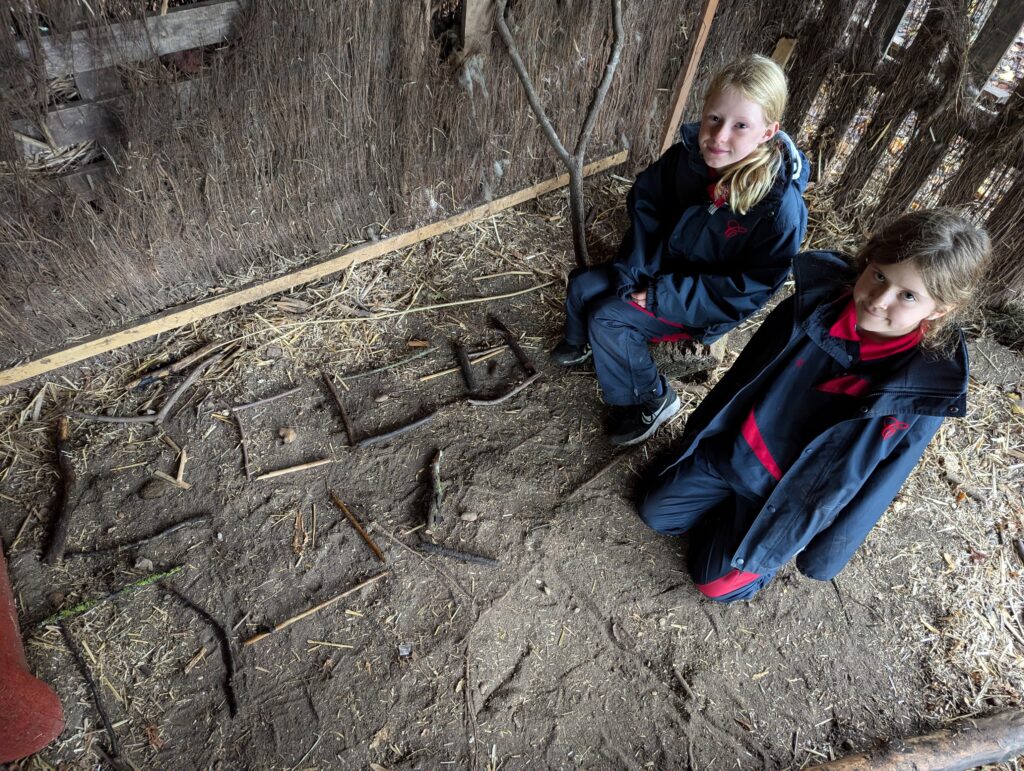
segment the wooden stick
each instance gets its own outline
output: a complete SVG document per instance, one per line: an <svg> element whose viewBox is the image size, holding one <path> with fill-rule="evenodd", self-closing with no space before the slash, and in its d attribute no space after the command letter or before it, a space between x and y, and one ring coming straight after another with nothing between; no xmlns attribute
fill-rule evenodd
<svg viewBox="0 0 1024 771"><path fill-rule="evenodd" d="M69 413L71 417L96 422L128 424L150 424L161 425L166 418L173 406L184 392L196 382L203 372L222 358L223 353L217 353L194 368L188 377L177 387L158 412L152 415L138 416L113 416L95 415L77 412Z"/></svg>
<svg viewBox="0 0 1024 771"><path fill-rule="evenodd" d="M480 363L496 356L504 352L506 346L502 345L493 347L470 358L470 364L473 365ZM460 372L460 367L453 367L437 372L422 376L418 380L421 382L426 382L444 376L455 373Z"/></svg>
<svg viewBox="0 0 1024 771"><path fill-rule="evenodd" d="M495 315L491 315L490 319L492 323L499 331L505 340L508 346L528 376L534 375L537 371L531 360L520 345L516 337L508 327Z"/></svg>
<svg viewBox="0 0 1024 771"><path fill-rule="evenodd" d="M179 360L146 373L127 384L126 390L145 387L170 374L175 374L187 368L197 361L230 343L230 341L222 341L206 345Z"/></svg>
<svg viewBox="0 0 1024 771"><path fill-rule="evenodd" d="M115 553L136 548L150 542L174 533L198 523L212 519L212 514L205 513L185 519L157 532L145 537L113 546L90 550L65 553L65 559L92 556L109 553Z"/></svg>
<svg viewBox="0 0 1024 771"><path fill-rule="evenodd" d="M420 551L466 562L491 566L501 566L501 561L481 555L461 551L427 542L422 542L417 547Z"/></svg>
<svg viewBox="0 0 1024 771"><path fill-rule="evenodd" d="M493 406L504 402L522 391L541 378L543 373L537 373L513 388L504 395L491 399L467 399L467 403L473 406Z"/></svg>
<svg viewBox="0 0 1024 771"><path fill-rule="evenodd" d="M359 448L363 448L385 442L417 428L430 422L436 417L436 413L432 413L411 423L388 432L374 436L364 438L358 442L355 446Z"/></svg>
<svg viewBox="0 0 1024 771"><path fill-rule="evenodd" d="M306 470L327 464L334 463L333 459L322 459L268 472L255 477L257 481L281 476Z"/></svg>
<svg viewBox="0 0 1024 771"><path fill-rule="evenodd" d="M270 631L257 634L245 640L242 645L247 647L295 623L328 607L388 575L389 571L383 571L342 592L328 600L310 608L274 626Z"/></svg>
<svg viewBox="0 0 1024 771"><path fill-rule="evenodd" d="M471 395L477 392L477 386L468 355L463 345L458 341L454 341L453 345L459 369L461 373L466 386Z"/></svg>
<svg viewBox="0 0 1024 771"><path fill-rule="evenodd" d="M81 653L76 642L63 622L58 622L59 629L81 675L85 681L90 692L110 742L111 753L116 758L121 755L118 740L106 711L101 700L99 690Z"/></svg>
<svg viewBox="0 0 1024 771"><path fill-rule="evenodd" d="M347 374L340 377L341 380L346 381L360 378L392 369L397 368L433 353L435 349L433 347L429 347L412 355L386 365L381 366L367 370L352 374Z"/></svg>
<svg viewBox="0 0 1024 771"><path fill-rule="evenodd" d="M162 471L158 470L153 472L153 476L165 481L174 486L184 490L189 490L193 487L191 484L168 474Z"/></svg>
<svg viewBox="0 0 1024 771"><path fill-rule="evenodd" d="M432 490L428 508L427 523L427 530L433 530L436 526L443 518L441 514L441 508L443 497L443 485L440 476L440 462L442 453L441 449L438 449L430 465L430 471Z"/></svg>
<svg viewBox="0 0 1024 771"><path fill-rule="evenodd" d="M207 622L213 629L218 640L225 669L224 689L230 717L236 717L238 710L238 705L233 686L233 680L236 668L233 653L228 635L225 627L204 608L196 603L173 586L164 585L165 589Z"/></svg>
<svg viewBox="0 0 1024 771"><path fill-rule="evenodd" d="M331 376L326 371L321 370L322 376L338 408L348 440L350 446L355 446L355 433L350 419Z"/></svg>
<svg viewBox="0 0 1024 771"><path fill-rule="evenodd" d="M247 448L247 438L244 426L242 422L241 415L236 412L233 416L239 431L240 441L240 445L242 453L244 472L247 479L252 479L253 474L251 470Z"/></svg>
<svg viewBox="0 0 1024 771"><path fill-rule="evenodd" d="M183 570L183 566L177 566L169 570L154 574L122 587L104 596L87 600L53 614L40 621L36 626L44 626L82 615L107 602L137 589L143 588L161 580L174 575Z"/></svg>
<svg viewBox="0 0 1024 771"><path fill-rule="evenodd" d="M386 559L383 553L342 500L331 490L328 492L333 502L338 508L342 510L349 521L371 550L381 562L386 563Z"/></svg>
<svg viewBox="0 0 1024 771"><path fill-rule="evenodd" d="M700 61L718 5L718 0L705 0L698 34L691 50L686 66L681 72L675 88L671 109L664 130L659 154L664 154L674 143L698 68Z"/></svg>
<svg viewBox="0 0 1024 771"><path fill-rule="evenodd" d="M251 402L237 405L227 408L228 414L235 414L241 411L247 410L262 406L292 395L302 390L302 386L297 386L280 393Z"/></svg>
<svg viewBox="0 0 1024 771"><path fill-rule="evenodd" d="M58 494L50 543L44 559L47 564L52 565L63 560L73 509L68 508L68 500L76 478L74 467L70 459L66 444L69 438L69 420L65 414L58 419L55 440L56 457L61 484Z"/></svg>
<svg viewBox="0 0 1024 771"><path fill-rule="evenodd" d="M897 740L873 753L863 753L812 767L816 769L832 771L900 771L905 768L932 771L973 768L1007 761L1024 754L1024 711L1007 711L988 716L961 720L952 727L909 739Z"/></svg>
<svg viewBox="0 0 1024 771"><path fill-rule="evenodd" d="M569 181L569 174L562 174L512 194L481 205L440 221L378 241L367 243L321 262L255 285L159 314L132 326L110 334L103 334L21 365L0 371L0 389L16 383L162 333L185 326L221 313L332 275L357 264L397 251L487 217L567 185ZM587 176L601 172L623 163L628 158L628 151L623 151L586 165L582 172Z"/></svg>

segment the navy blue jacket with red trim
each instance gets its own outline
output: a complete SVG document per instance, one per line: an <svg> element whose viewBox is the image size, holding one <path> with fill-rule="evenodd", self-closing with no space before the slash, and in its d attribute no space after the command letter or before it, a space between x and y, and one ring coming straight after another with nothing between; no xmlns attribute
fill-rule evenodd
<svg viewBox="0 0 1024 771"><path fill-rule="evenodd" d="M795 557L801 573L820 580L830 580L844 567L901 488L945 417L965 415L968 368L966 348L961 335L951 355L944 357L917 347L911 354L892 357L898 364L888 373L876 373L868 389L837 402L835 420L824 426L782 472L732 559L732 568L758 574L774 571ZM847 291L855 278L846 261L832 252L801 253L794 261L796 292L772 311L736 361L689 418L680 461L694 453L705 441L709 448L742 435L745 422L762 395L796 356L826 353L840 362L854 362L845 341L830 334L837 298Z"/></svg>
<svg viewBox="0 0 1024 771"><path fill-rule="evenodd" d="M776 137L783 153L783 164L775 184L763 200L742 216L725 204L715 210L709 205L708 186L715 181L701 156L697 140L699 123L684 125L680 141L637 177L626 203L631 222L614 264L618 274L617 296L623 297L644 287L647 291L647 308L657 316L682 325L693 337L711 343L763 306L784 282L807 229L807 209L802 197L809 175L807 159L782 131Z"/></svg>

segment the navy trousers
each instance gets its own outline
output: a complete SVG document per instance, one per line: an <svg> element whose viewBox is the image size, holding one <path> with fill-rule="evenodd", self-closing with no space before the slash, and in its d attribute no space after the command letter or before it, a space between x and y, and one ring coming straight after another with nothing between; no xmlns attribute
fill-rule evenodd
<svg viewBox="0 0 1024 771"><path fill-rule="evenodd" d="M643 521L654 530L667 535L690 533L688 565L690 573L699 591L715 601L725 603L751 598L772 580L774 573L756 574L731 567L732 558L764 503L740 496L698 451L688 458L652 480L640 501L639 514Z"/></svg>
<svg viewBox="0 0 1024 771"><path fill-rule="evenodd" d="M616 294L617 276L609 263L589 268L575 269L569 276L566 298L566 341L573 345L580 345L589 339L592 348L596 372L606 403L617 406L636 405L656 397L659 391L659 374L649 351L648 343L687 339L691 337L681 325L655 316L635 303L621 299Z"/></svg>

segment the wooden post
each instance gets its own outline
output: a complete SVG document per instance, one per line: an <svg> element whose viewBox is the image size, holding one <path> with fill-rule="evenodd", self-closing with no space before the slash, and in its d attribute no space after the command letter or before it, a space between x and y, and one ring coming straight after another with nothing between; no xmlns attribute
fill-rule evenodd
<svg viewBox="0 0 1024 771"><path fill-rule="evenodd" d="M797 44L797 38L782 36L778 41L771 57L784 70Z"/></svg>
<svg viewBox="0 0 1024 771"><path fill-rule="evenodd" d="M487 40L494 26L495 0L463 0L461 11L462 56L467 57L487 50Z"/></svg>
<svg viewBox="0 0 1024 771"><path fill-rule="evenodd" d="M705 0L699 31L685 68L681 72L676 84L671 110L664 131L659 154L663 154L673 144L682 119L682 115L689 97L692 86L702 54L718 4L718 0Z"/></svg>
<svg viewBox="0 0 1024 771"><path fill-rule="evenodd" d="M821 771L900 771L912 769L916 771L960 771L987 764L1004 762L1024 753L1024 712L1010 711L979 718L961 720L955 727L904 740L897 740L878 752L859 754L813 767Z"/></svg>

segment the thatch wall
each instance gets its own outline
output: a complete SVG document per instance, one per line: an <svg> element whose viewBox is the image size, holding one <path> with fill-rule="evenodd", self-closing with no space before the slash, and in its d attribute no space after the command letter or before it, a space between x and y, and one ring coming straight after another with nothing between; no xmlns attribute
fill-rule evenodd
<svg viewBox="0 0 1024 771"><path fill-rule="evenodd" d="M349 244L434 220L562 171L529 110L523 91L496 36L480 57L467 63L447 55L445 5L374 0L307 0L300 4L252 2L238 18L231 44L203 54L202 78L193 82L187 100L173 82L181 73L155 59L119 71L130 93L118 103L118 123L124 148L111 183L89 206L69 196L57 200L32 176L8 173L0 183L0 363L196 298L236 277L265 277L330 244ZM611 45L609 0L517 1L510 9L510 23L560 134L574 140ZM641 159L654 157L665 93L676 74L669 66L671 51L684 51L692 8L664 1L625 4L626 49L589 146L592 159L629 145ZM17 94L16 117L35 118L45 109L45 85L11 51L15 41L8 35L0 43L5 70L22 75L33 86ZM44 11L53 30L70 29L68 14ZM6 160L16 162L17 147L6 146ZM27 19L22 29L39 34Z"/></svg>

